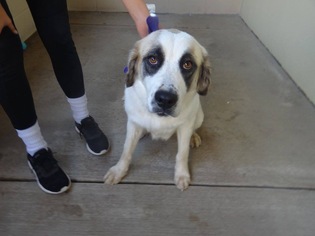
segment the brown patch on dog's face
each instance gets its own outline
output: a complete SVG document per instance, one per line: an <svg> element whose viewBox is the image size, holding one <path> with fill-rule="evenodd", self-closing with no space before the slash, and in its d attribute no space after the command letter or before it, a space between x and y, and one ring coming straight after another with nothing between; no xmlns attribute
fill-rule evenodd
<svg viewBox="0 0 315 236"><path fill-rule="evenodd" d="M136 75L137 75L137 70L136 68L138 63L139 57L139 49L136 45L132 50L129 55L128 70L126 77L126 87L130 87L134 84Z"/></svg>
<svg viewBox="0 0 315 236"><path fill-rule="evenodd" d="M200 75L199 76L197 84L197 90L198 94L204 96L207 94L209 86L210 86L211 78L211 67L208 55L205 53L203 57L203 61L201 65Z"/></svg>

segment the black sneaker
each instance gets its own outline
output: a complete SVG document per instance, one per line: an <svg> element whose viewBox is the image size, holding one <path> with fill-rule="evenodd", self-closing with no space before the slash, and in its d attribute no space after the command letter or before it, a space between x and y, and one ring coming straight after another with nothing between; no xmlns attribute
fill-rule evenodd
<svg viewBox="0 0 315 236"><path fill-rule="evenodd" d="M101 155L107 152L109 148L109 142L107 138L99 127L95 120L90 116L81 121L81 125L75 122L75 127L77 132L82 136L83 136L86 142L86 145L89 152L95 155Z"/></svg>
<svg viewBox="0 0 315 236"><path fill-rule="evenodd" d="M38 184L41 189L45 192L51 194L59 194L64 192L70 188L71 184L71 180L58 165L56 160L53 157L52 153L50 149L41 149L32 156L29 154L27 155L28 161L29 166L35 175Z"/></svg>

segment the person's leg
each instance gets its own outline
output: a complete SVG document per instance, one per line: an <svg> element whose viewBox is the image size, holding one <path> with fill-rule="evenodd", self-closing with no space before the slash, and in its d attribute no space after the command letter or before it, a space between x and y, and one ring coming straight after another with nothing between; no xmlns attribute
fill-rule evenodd
<svg viewBox="0 0 315 236"><path fill-rule="evenodd" d="M27 0L31 12L39 35L44 45L50 56L55 74L58 81L65 94L69 98L77 98L83 96L85 93L82 69L81 65L71 34L66 0Z"/></svg>
<svg viewBox="0 0 315 236"><path fill-rule="evenodd" d="M87 143L87 147L90 152L96 155L100 155L106 152L109 148L109 143L107 138L99 128L96 122L90 116L88 111L83 78L82 68L72 37L70 29L68 13L66 0L27 0L29 6L34 19L39 35L43 42L48 52L51 59L55 74L59 83L65 94L70 105L75 122L77 131L84 137Z"/></svg>
<svg viewBox="0 0 315 236"><path fill-rule="evenodd" d="M37 117L29 84L25 73L23 59L23 53L20 39L18 35L14 34L5 26L0 35L0 103L8 116L13 126L16 130L19 136L23 141L26 146L28 160L37 178L40 187L45 191L51 193L59 193L67 190L70 186L70 180L62 170L58 166L52 156L42 135L37 121ZM8 15L12 18L8 7L5 0L0 0L1 5L5 10ZM45 169L43 172L43 165L45 165ZM40 175L42 174L46 175L44 177ZM46 165L50 162L50 166ZM40 172L41 174L37 174L36 172Z"/></svg>
<svg viewBox="0 0 315 236"><path fill-rule="evenodd" d="M13 126L18 132L27 130L37 124L37 117L31 92L24 68L23 56L23 52L19 35L12 33L6 26L0 35L0 101ZM33 155L38 150L42 148L47 148L47 145L42 136L38 127L29 133L24 132L21 137L25 144L29 154ZM11 14L5 1L1 0L1 5L12 19Z"/></svg>
<svg viewBox="0 0 315 236"><path fill-rule="evenodd" d="M47 144L42 136L38 123L31 92L25 73L23 65L23 56L21 50L21 43L18 36L13 34L8 30L5 29L0 36L0 77L1 83L0 87L1 105L8 116L13 126L16 130L19 136L23 141L26 146L27 153L32 155L37 151L43 148L47 148ZM8 39L9 41L5 42Z"/></svg>

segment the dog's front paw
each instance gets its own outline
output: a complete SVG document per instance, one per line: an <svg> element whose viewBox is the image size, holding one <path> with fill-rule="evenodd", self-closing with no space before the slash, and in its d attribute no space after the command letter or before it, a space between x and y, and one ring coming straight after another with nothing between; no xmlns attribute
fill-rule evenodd
<svg viewBox="0 0 315 236"><path fill-rule="evenodd" d="M188 188L188 187L190 183L190 176L188 175L189 176L185 175L178 175L180 176L175 176L175 183L178 189L180 189L182 191Z"/></svg>
<svg viewBox="0 0 315 236"><path fill-rule="evenodd" d="M119 183L127 173L127 170L124 170L119 167L120 166L114 165L116 166L111 167L104 177L104 181L106 184L110 184L113 185Z"/></svg>
<svg viewBox="0 0 315 236"><path fill-rule="evenodd" d="M199 135L195 132L194 132L191 137L190 142L190 147L193 148L198 148L201 144L201 139Z"/></svg>

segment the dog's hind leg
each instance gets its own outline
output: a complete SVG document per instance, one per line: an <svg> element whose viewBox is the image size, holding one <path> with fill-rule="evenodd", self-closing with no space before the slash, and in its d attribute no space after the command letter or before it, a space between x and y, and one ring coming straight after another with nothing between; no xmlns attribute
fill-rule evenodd
<svg viewBox="0 0 315 236"><path fill-rule="evenodd" d="M128 120L127 125L127 132L123 152L118 162L115 166L111 167L104 177L104 180L106 184L118 184L127 173L132 157L132 155L134 151L139 140L143 134L143 129L134 123Z"/></svg>
<svg viewBox="0 0 315 236"><path fill-rule="evenodd" d="M198 148L201 144L201 140L200 136L196 133L196 130L192 135L190 141L190 147L193 148Z"/></svg>
<svg viewBox="0 0 315 236"><path fill-rule="evenodd" d="M201 144L201 139L199 135L197 134L196 129L197 129L202 125L204 118L204 114L201 106L199 104L199 108L196 117L194 125L194 130L195 130L192 135L190 141L190 147L193 148L198 148Z"/></svg>

